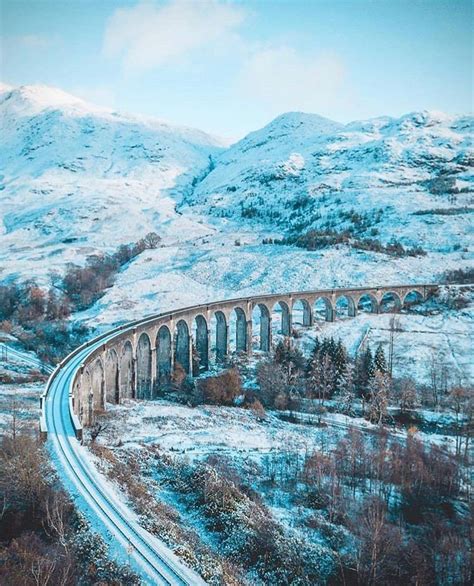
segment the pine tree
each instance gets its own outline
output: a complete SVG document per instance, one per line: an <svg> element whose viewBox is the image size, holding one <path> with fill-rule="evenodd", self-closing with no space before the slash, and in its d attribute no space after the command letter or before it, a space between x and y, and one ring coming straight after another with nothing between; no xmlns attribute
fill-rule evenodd
<svg viewBox="0 0 474 586"><path fill-rule="evenodd" d="M336 382L336 374L334 366L329 355L325 354L326 355L316 355L311 362L311 365L309 375L309 384L310 390L313 395L318 397L318 398L322 405L326 399L331 397L335 390Z"/></svg>
<svg viewBox="0 0 474 586"><path fill-rule="evenodd" d="M320 340L317 336L314 340L314 345L308 360L307 363L307 373L309 373L310 372L312 363L315 357L319 354L321 346Z"/></svg>
<svg viewBox="0 0 474 586"><path fill-rule="evenodd" d="M364 358L364 367L367 379L367 384L375 375L375 367L373 358L371 350L369 346L368 345Z"/></svg>
<svg viewBox="0 0 474 586"><path fill-rule="evenodd" d="M353 403L355 398L354 377L354 365L349 361L347 361L343 372L338 376L336 385L337 387L337 393L339 398L340 408L343 413L348 414L353 414Z"/></svg>
<svg viewBox="0 0 474 586"><path fill-rule="evenodd" d="M348 359L347 358L347 352L341 340L339 340L335 346L334 354L333 359L334 364L338 377L345 371Z"/></svg>
<svg viewBox="0 0 474 586"><path fill-rule="evenodd" d="M362 399L362 406L363 412L365 403L369 395L369 385L375 374L374 363L369 345L366 350L366 351L357 356L356 361L355 384L357 393Z"/></svg>
<svg viewBox="0 0 474 586"><path fill-rule="evenodd" d="M381 344L379 344L376 351L374 358L374 366L375 370L384 374L387 373L387 365L385 357L384 351Z"/></svg>

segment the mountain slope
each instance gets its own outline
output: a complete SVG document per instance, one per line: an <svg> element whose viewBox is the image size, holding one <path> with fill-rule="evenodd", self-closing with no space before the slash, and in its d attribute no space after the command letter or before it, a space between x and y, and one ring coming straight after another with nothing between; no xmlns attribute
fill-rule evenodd
<svg viewBox="0 0 474 586"><path fill-rule="evenodd" d="M386 117L343 125L312 115L294 113L284 114L259 131L251 134L232 146L219 157L215 169L202 180L187 201L189 205L216 216L253 221L281 233L300 233L311 228L339 231L349 229L359 237L376 237L385 242L395 237L408 245L418 244L430 250L447 250L454 244L463 246L462 237L470 228L469 213L465 209L472 201L474 151L472 147L473 118L467 117L453 117L433 112L410 113L398 119Z"/></svg>
<svg viewBox="0 0 474 586"><path fill-rule="evenodd" d="M199 130L171 126L158 120L119 114L113 111L93 106L60 90L43 86L29 86L13 88L3 86L0 91L0 126L2 130L0 157L2 163L0 213L0 278L17 273L27 274L32 264L36 275L56 266L61 268L66 260L79 260L96 249L108 250L122 243L136 240L152 230L171 235L202 233L202 229L189 219L184 219L175 211L176 199L188 188L195 176L203 173L209 166L211 156L222 150L221 141Z"/></svg>
<svg viewBox="0 0 474 586"><path fill-rule="evenodd" d="M399 119L383 118L343 125L312 114L287 113L225 150L220 140L196 130L171 126L161 121L125 115L92 106L57 89L38 86L16 88L0 87L1 160L0 195L0 281L13 277L33 278L45 284L50 270L63 270L67 262L81 263L87 255L139 239L152 229L162 236L163 247L144 252L118 274L115 283L93 307L76 317L100 328L162 310L220 298L283 290L438 280L447 269L464 268L472 262L471 243L472 119L432 113L410 114ZM312 227L337 232L350 229L353 238L389 240L395 237L407 246L422 245L427 256L396 256L343 244L311 250L261 243L264 238L303 233Z"/></svg>

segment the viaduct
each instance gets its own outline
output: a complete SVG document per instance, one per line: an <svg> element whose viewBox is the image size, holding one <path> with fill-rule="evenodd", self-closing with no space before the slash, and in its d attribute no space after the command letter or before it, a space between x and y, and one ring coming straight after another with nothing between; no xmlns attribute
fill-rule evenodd
<svg viewBox="0 0 474 586"><path fill-rule="evenodd" d="M98 344L97 339L90 342L91 350L73 377L70 391L72 416L77 422L77 429L93 423L95 412L105 410L107 402L118 403L124 398L155 399L170 381L173 371L178 364L191 376L197 376L209 369L210 362L222 363L233 352L251 354L253 350L268 352L272 346L272 334L278 333L284 336L292 336L294 324L310 327L319 319L332 321L342 316L354 317L360 311L378 312L396 311L417 300L424 300L437 289L437 285L399 285L393 286L337 289L262 295L209 303L164 313L122 326L102 337L105 342Z"/></svg>

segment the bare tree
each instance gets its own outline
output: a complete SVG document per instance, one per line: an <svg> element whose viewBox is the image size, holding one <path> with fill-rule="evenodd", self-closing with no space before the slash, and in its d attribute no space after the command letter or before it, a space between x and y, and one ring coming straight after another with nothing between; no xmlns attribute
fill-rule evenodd
<svg viewBox="0 0 474 586"><path fill-rule="evenodd" d="M93 424L89 427L89 431L92 445L94 444L98 437L108 430L111 426L111 422L110 415L104 412L96 412L96 416Z"/></svg>
<svg viewBox="0 0 474 586"><path fill-rule="evenodd" d="M69 527L68 519L71 512L71 506L70 504L62 493L56 494L52 493L45 501L45 506L46 518L43 524L46 533L51 537L56 537L59 542L66 552L68 551L68 541L67 539Z"/></svg>
<svg viewBox="0 0 474 586"><path fill-rule="evenodd" d="M388 372L391 378L393 374L394 353L396 336L401 330L400 323L400 319L393 315L390 319L389 326L390 330L389 343L388 369Z"/></svg>
<svg viewBox="0 0 474 586"><path fill-rule="evenodd" d="M356 520L354 530L359 540L356 562L359 583L368 586L373 586L386 583L396 575L401 545L401 533L398 528L388 523L386 519L386 509L383 501L377 498L370 498L364 505Z"/></svg>
<svg viewBox="0 0 474 586"><path fill-rule="evenodd" d="M143 239L144 246L148 249L156 249L159 245L161 241L161 237L155 232L149 232Z"/></svg>
<svg viewBox="0 0 474 586"><path fill-rule="evenodd" d="M404 377L396 381L396 387L399 405L402 413L408 409L412 409L416 403L417 394L416 389L416 385L414 380L408 377Z"/></svg>
<svg viewBox="0 0 474 586"><path fill-rule="evenodd" d="M381 425L383 421L383 419L387 412L390 381L388 375L377 371L369 383L369 417L372 422Z"/></svg>

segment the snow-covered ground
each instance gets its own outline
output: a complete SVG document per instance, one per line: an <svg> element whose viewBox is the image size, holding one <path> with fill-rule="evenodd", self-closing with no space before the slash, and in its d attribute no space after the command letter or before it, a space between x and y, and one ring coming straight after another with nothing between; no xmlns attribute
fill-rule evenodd
<svg viewBox="0 0 474 586"><path fill-rule="evenodd" d="M38 427L39 413L39 397L44 391L44 382L33 382L35 383L9 384L0 384L0 435L6 432L12 433L14 425L17 431L22 430L35 432Z"/></svg>
<svg viewBox="0 0 474 586"><path fill-rule="evenodd" d="M0 91L1 158L4 163L0 180L0 281L16 276L46 283L51 270L63 271L67 262L82 263L88 254L113 250L120 244L135 241L154 230L162 237L163 248L146 252L123 269L112 288L83 318L93 326L108 326L149 313L213 299L270 291L437 280L447 270L472 265L471 170L472 120L468 117L455 118L436 113L414 113L398 119L382 118L343 126L311 114L287 113L226 150L223 141L199 131L93 106L56 89L38 85ZM397 258L342 246L312 252L287 246L261 245L262 239L313 227L343 230L355 220L363 223L359 236L380 238L384 243L396 237L406 246L421 245L428 253L424 256ZM416 212L455 208L455 215ZM257 208L257 217L244 216L242 208Z"/></svg>
<svg viewBox="0 0 474 586"><path fill-rule="evenodd" d="M111 406L111 426L104 437L112 446L116 441L127 447L138 447L142 444L158 444L163 450L183 454L191 459L198 458L211 454L232 454L259 459L263 454L287 449L304 452L315 448L320 444L322 435L327 436L327 430L288 423L271 414L264 421L260 421L252 411L239 408L204 405L193 408L163 400L155 401L130 401L126 404L118 406Z"/></svg>
<svg viewBox="0 0 474 586"><path fill-rule="evenodd" d="M474 381L474 367L472 359L472 339L474 331L474 314L472 305L465 310L441 312L433 315L425 315L414 313L397 313L398 329L394 338L394 376L399 377L408 376L421 383L429 383L430 370L434 360L437 365L445 364L450 374L451 381L468 383ZM332 323L318 320L314 328L301 330L302 336L298 342L306 354L311 350L314 337L332 337L342 340L353 357L362 344L369 345L374 351L381 343L387 357L390 334L390 324L393 314L381 314L377 315L361 312L354 318L343 317Z"/></svg>

